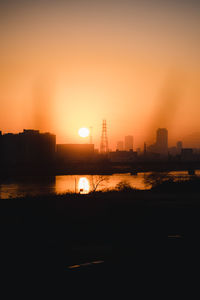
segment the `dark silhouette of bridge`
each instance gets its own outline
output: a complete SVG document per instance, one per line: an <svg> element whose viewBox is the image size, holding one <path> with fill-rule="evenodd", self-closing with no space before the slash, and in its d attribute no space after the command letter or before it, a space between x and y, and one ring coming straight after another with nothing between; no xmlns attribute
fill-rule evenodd
<svg viewBox="0 0 200 300"><path fill-rule="evenodd" d="M104 160L106 161L94 162L76 163L68 162L60 164L58 163L54 163L45 167L40 165L30 166L7 166L2 167L0 171L0 180L5 177L6 178L11 176L20 175L31 175L35 176L42 175L49 175L53 176L57 175L78 174L103 174L108 175L116 173L128 173L135 174L143 172L160 172L183 171L187 171L189 175L195 175L195 171L200 170L200 161L161 161L146 161L124 162L111 162L108 160Z"/></svg>
<svg viewBox="0 0 200 300"><path fill-rule="evenodd" d="M133 173L146 172L160 172L181 171L186 171L190 174L194 175L196 170L200 170L200 161L188 161L190 162L184 161L137 161L139 162L129 163L113 163L113 168Z"/></svg>

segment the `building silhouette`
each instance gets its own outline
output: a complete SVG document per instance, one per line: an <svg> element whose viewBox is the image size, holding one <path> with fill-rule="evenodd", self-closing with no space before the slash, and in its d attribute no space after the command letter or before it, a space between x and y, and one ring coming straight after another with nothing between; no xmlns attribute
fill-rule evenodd
<svg viewBox="0 0 200 300"><path fill-rule="evenodd" d="M126 152L127 151L133 150L133 136L132 136L128 135L130 136L125 136L125 148L124 146Z"/></svg>
<svg viewBox="0 0 200 300"><path fill-rule="evenodd" d="M157 129L156 138L156 145L159 153L163 154L167 154L168 152L168 132L166 128L159 128Z"/></svg>
<svg viewBox="0 0 200 300"><path fill-rule="evenodd" d="M131 150L129 151L121 151L109 152L109 158L111 162L120 163L134 162L137 161L138 155L136 151Z"/></svg>
<svg viewBox="0 0 200 300"><path fill-rule="evenodd" d="M138 147L136 150L137 154L140 155L141 155L141 148Z"/></svg>
<svg viewBox="0 0 200 300"><path fill-rule="evenodd" d="M123 141L118 141L116 146L116 150L121 151L125 150L124 149L124 145Z"/></svg>
<svg viewBox="0 0 200 300"><path fill-rule="evenodd" d="M178 141L177 144L177 154L181 154L183 146L183 145L182 141Z"/></svg>
<svg viewBox="0 0 200 300"><path fill-rule="evenodd" d="M181 151L181 160L186 161L192 161L194 159L194 155L193 150L192 148L183 148Z"/></svg>
<svg viewBox="0 0 200 300"><path fill-rule="evenodd" d="M167 156L168 154L168 132L166 128L158 128L156 132L156 142L148 147L148 152L155 153L155 154L159 154L161 156Z"/></svg>
<svg viewBox="0 0 200 300"><path fill-rule="evenodd" d="M24 129L24 131L20 133L16 134L10 133L4 134L0 136L1 152L1 164L8 166L19 166L21 167L25 165L28 166L38 166L51 163L55 160L56 148L56 136L52 134L48 133L40 133L39 130L28 130Z"/></svg>
<svg viewBox="0 0 200 300"><path fill-rule="evenodd" d="M92 160L94 156L94 144L57 144L57 161L60 163L67 163L71 162L72 163L79 162L83 162L92 161Z"/></svg>

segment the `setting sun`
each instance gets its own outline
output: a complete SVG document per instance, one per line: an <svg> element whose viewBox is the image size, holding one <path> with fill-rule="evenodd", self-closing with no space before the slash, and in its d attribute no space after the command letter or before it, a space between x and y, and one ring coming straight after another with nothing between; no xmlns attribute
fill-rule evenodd
<svg viewBox="0 0 200 300"><path fill-rule="evenodd" d="M89 136L90 131L89 130L88 128L80 128L78 132L80 137L84 138Z"/></svg>

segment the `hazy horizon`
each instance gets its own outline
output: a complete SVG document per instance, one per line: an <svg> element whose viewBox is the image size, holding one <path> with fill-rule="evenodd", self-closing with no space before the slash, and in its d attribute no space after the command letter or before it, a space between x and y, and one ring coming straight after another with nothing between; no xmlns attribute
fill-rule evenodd
<svg viewBox="0 0 200 300"><path fill-rule="evenodd" d="M115 149L117 141L124 140L125 135L134 135L134 148L143 146L144 141L150 143L155 141L155 132L158 127L167 127L169 132L169 146L175 145L177 140L183 140L188 147L189 143L200 146L200 139L190 137L194 133L200 133L199 111L200 107L200 93L199 89L200 67L200 5L198 1L139 1L56 1L38 0L34 1L0 0L0 39L1 43L0 56L0 131L5 132L19 132L25 128L29 128L56 133L58 143L78 143L83 141L78 135L78 128L93 126L93 139L96 147L99 147L101 132L102 119L107 119L109 147Z"/></svg>

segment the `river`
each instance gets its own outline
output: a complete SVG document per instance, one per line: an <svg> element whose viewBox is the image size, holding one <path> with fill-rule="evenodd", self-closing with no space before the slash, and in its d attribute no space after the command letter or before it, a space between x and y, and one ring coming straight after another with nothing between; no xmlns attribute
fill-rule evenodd
<svg viewBox="0 0 200 300"><path fill-rule="evenodd" d="M187 172L183 171L176 172L162 173L139 173L136 175L131 175L130 173L122 174L104 175L106 176L98 175L66 175L47 177L19 177L19 178L3 182L0 183L0 199L6 199L19 197L30 196L43 195L51 193L57 193L55 194L70 192L81 193L85 194L95 190L99 191L116 189L119 184L125 184L134 188L143 190L151 188L153 180L156 178L167 178L169 177L175 180L188 180L190 177ZM197 171L195 175L200 176L200 171Z"/></svg>

